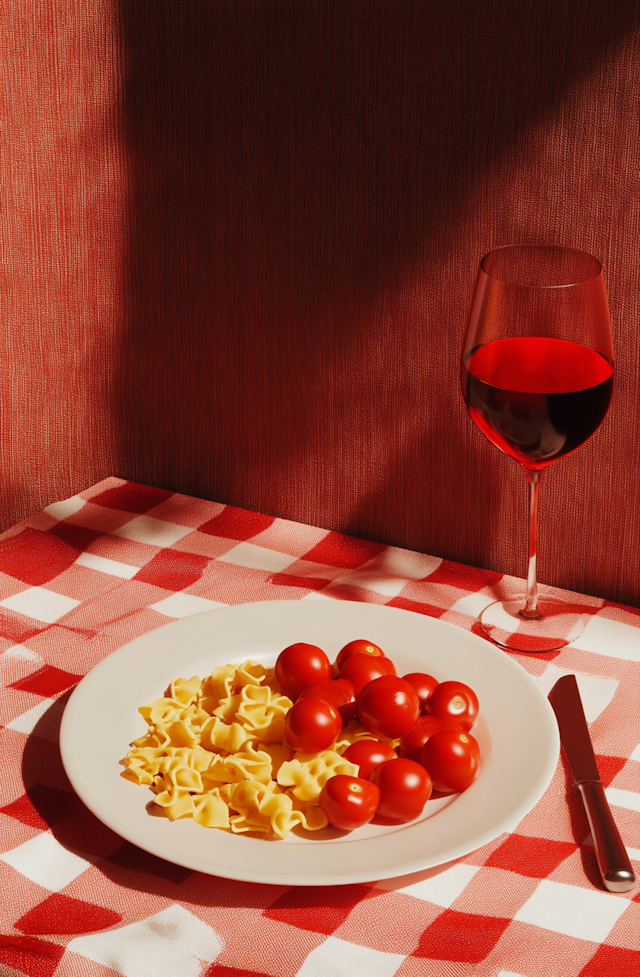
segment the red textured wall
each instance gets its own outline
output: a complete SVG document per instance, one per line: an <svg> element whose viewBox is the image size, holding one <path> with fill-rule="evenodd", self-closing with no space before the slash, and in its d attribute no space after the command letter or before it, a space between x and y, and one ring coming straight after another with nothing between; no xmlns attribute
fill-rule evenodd
<svg viewBox="0 0 640 977"><path fill-rule="evenodd" d="M541 494L540 580L630 603L640 603L638 449L638 10L636 2L478 0L132 0L60 4L52 0L16 0L5 14L8 137L2 164L6 343L3 376L3 520L5 524L111 474L521 575L525 569L525 480L521 471L481 437L464 411L457 383L457 357L477 261L491 246L525 240L567 242L596 254L605 266L618 362L615 400L604 426L586 446L548 470Z"/></svg>

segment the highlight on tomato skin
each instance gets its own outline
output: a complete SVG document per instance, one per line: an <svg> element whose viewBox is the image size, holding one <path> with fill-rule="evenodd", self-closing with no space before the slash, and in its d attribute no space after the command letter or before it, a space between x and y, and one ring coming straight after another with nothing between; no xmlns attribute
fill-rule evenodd
<svg viewBox="0 0 640 977"><path fill-rule="evenodd" d="M368 780L343 774L339 774L326 781L319 796L319 804L330 823L335 827L346 831L354 830L370 822L377 812L380 796L379 788Z"/></svg>
<svg viewBox="0 0 640 977"><path fill-rule="evenodd" d="M331 703L339 712L344 726L356 717L356 697L352 683L345 679L323 679L310 683L302 692L300 697L314 696Z"/></svg>
<svg viewBox="0 0 640 977"><path fill-rule="evenodd" d="M284 694L292 700L296 700L304 688L312 682L322 679L331 679L332 675L331 664L325 652L320 647L302 642L298 642L289 646L282 651L276 660L275 669L276 678Z"/></svg>
<svg viewBox="0 0 640 977"><path fill-rule="evenodd" d="M418 695L422 709L427 700L438 684L438 680L434 677L428 674L419 672L412 672L401 677L412 685Z"/></svg>
<svg viewBox="0 0 640 977"><path fill-rule="evenodd" d="M375 736L389 740L393 740L404 736L414 727L420 715L420 702L414 688L406 681L395 675L384 675L375 679L363 687L357 697L357 713L360 724Z"/></svg>
<svg viewBox="0 0 640 977"><path fill-rule="evenodd" d="M397 748L397 752L400 757L411 759L421 764L422 749L429 738L436 733L448 729L458 732L463 732L463 727L458 723L452 720L441 720L432 716L421 716L415 725L401 740Z"/></svg>
<svg viewBox="0 0 640 977"><path fill-rule="evenodd" d="M465 729L470 730L474 724L479 712L479 705L477 696L471 688L463 683L455 681L446 681L437 685L425 704L423 711L425 715L431 715L441 719L447 719L456 721Z"/></svg>
<svg viewBox="0 0 640 977"><path fill-rule="evenodd" d="M380 791L380 800L377 813L381 816L397 822L404 822L413 820L419 816L432 792L432 782L428 771L420 764L405 758L387 760L375 767L370 776L370 782L375 783Z"/></svg>
<svg viewBox="0 0 640 977"><path fill-rule="evenodd" d="M396 751L389 745L378 740L362 739L351 744L343 754L343 758L359 766L358 777L369 781L372 770L381 763L397 757Z"/></svg>
<svg viewBox="0 0 640 977"><path fill-rule="evenodd" d="M294 750L309 753L319 752L330 748L341 731L342 727L342 721L339 712L329 702L315 697L301 697L288 711L285 718L285 734L287 742Z"/></svg>
<svg viewBox="0 0 640 977"><path fill-rule="evenodd" d="M421 752L421 763L428 772L432 780L434 789L443 794L459 793L467 789L478 777L481 765L481 755L478 741L467 731L463 730L459 732L447 729L436 733L427 740Z"/></svg>
<svg viewBox="0 0 640 977"><path fill-rule="evenodd" d="M362 655L376 657L386 657L382 649L378 645L364 639L356 639L346 644L340 651L336 659L336 666L339 671L348 659L356 655Z"/></svg>
<svg viewBox="0 0 640 977"><path fill-rule="evenodd" d="M386 675L396 675L395 667L392 661L385 656L373 656L356 655L347 660L338 674L338 678L344 678L351 682L357 697L364 686L376 678Z"/></svg>

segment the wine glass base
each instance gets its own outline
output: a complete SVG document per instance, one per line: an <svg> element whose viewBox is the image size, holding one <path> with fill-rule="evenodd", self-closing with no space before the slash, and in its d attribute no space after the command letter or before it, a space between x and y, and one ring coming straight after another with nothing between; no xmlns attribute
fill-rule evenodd
<svg viewBox="0 0 640 977"><path fill-rule="evenodd" d="M539 598L538 605L539 616L532 619L522 614L525 604L525 594L518 594L501 601L495 601L483 609L476 622L482 635L505 650L526 653L541 653L559 650L580 637L591 615L578 606L553 598Z"/></svg>

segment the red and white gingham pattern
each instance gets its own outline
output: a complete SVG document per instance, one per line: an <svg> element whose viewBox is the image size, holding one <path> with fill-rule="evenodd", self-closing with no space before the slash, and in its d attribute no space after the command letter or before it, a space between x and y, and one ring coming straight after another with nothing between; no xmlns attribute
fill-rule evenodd
<svg viewBox="0 0 640 977"><path fill-rule="evenodd" d="M492 595L521 582L440 559L111 478L15 526L0 538L0 660L3 686L0 886L3 892L0 974L46 977L396 977L456 975L598 977L640 974L638 890L614 896L601 888L585 815L562 761L542 801L513 831L455 863L408 878L331 888L254 885L200 875L138 850L103 826L80 804L64 775L57 745L58 722L71 689L97 661L134 637L174 619L214 607L266 599L348 599L408 608L472 630L475 615ZM582 639L559 652L517 658L547 692L561 673L577 673L604 784L631 858L639 858L640 760L637 663L640 658L640 614L634 609L574 594L592 615Z"/></svg>

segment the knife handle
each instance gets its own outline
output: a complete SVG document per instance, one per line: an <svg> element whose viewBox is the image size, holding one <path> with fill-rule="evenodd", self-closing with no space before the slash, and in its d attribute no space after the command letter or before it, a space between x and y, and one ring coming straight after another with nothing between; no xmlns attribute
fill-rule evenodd
<svg viewBox="0 0 640 977"><path fill-rule="evenodd" d="M587 782L577 784L583 800L591 831L598 865L605 888L612 892L627 892L635 885L635 876L625 848L609 807L602 784L598 782Z"/></svg>

